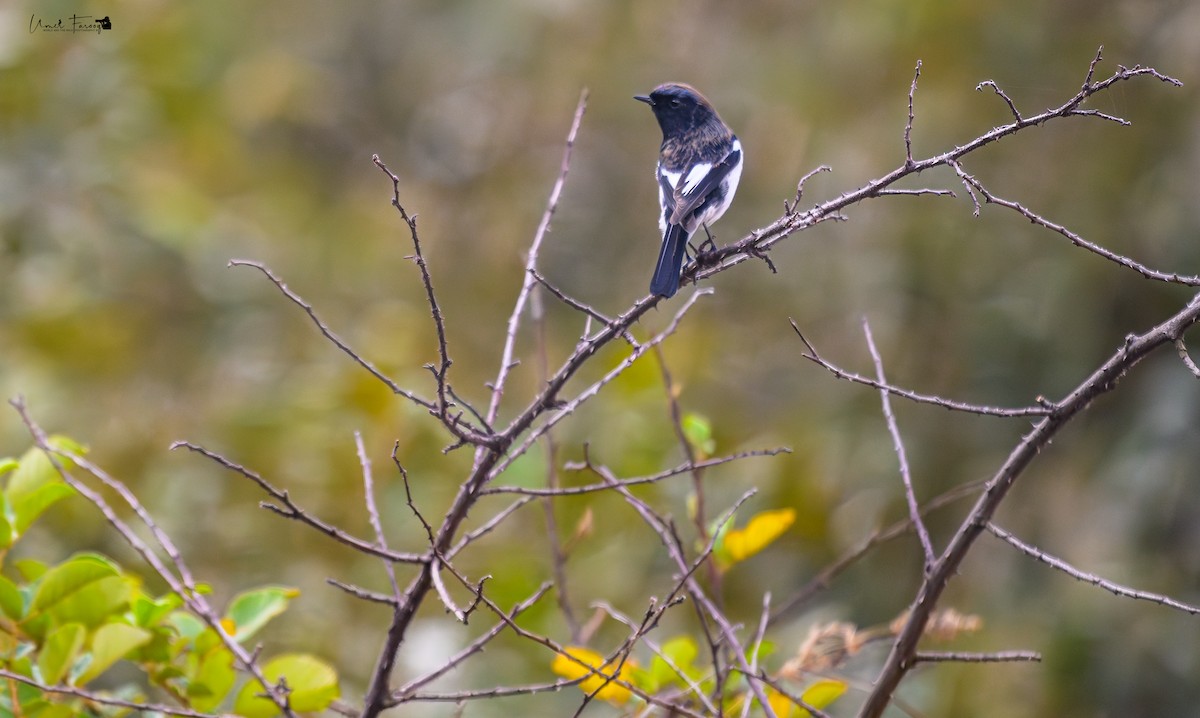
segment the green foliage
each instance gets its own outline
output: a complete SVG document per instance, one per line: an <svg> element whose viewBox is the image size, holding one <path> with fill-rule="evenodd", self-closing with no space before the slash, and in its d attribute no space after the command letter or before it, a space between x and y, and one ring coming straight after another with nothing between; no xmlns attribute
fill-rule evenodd
<svg viewBox="0 0 1200 718"><path fill-rule="evenodd" d="M139 579L109 557L94 553L78 553L53 566L31 558L12 562L13 576L0 575L0 667L45 685L84 688L122 660L142 669L149 683L180 706L202 712L227 712L247 716L272 716L279 712L276 705L262 696L265 688L241 669L227 641L243 643L284 610L299 591L289 587L269 586L242 592L231 601L220 623L224 639L211 624L188 610L182 597L172 592L157 597L144 591ZM2 505L0 570L7 551L50 506L74 493L49 458L35 447L18 459L0 459L0 476L8 479L0 493ZM262 670L269 682L286 681L291 707L300 712L322 711L339 695L338 676L333 667L318 658L302 654L284 654L267 661ZM11 681L8 690L0 691L0 717L23 716L46 718L84 714L82 699ZM115 716L129 714L129 709L89 705L87 713ZM82 446L56 436L51 445L76 455L83 453ZM144 701L141 689L130 686L117 691L125 700ZM56 459L65 471L71 465L66 459ZM197 593L208 593L208 587L201 585Z"/></svg>

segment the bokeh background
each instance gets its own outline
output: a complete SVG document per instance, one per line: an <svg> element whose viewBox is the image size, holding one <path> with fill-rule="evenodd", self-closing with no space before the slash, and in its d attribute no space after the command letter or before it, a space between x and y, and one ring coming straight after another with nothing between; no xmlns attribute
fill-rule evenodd
<svg viewBox="0 0 1200 718"><path fill-rule="evenodd" d="M457 391L483 404L528 246L558 167L562 142L581 88L591 92L571 174L541 260L544 273L572 294L612 314L644 294L658 245L652 167L660 135L649 112L630 97L671 79L700 86L740 135L748 158L737 202L714 230L726 242L775 219L802 174L824 163L834 170L809 182L806 202L829 198L901 163L907 92L916 60L924 61L912 140L918 157L942 152L1010 119L1001 100L974 87L992 78L1029 114L1074 94L1097 47L1104 44L1103 77L1118 63L1152 65L1184 81L1178 89L1148 79L1120 85L1088 105L1132 120L1132 127L1082 117L1032 129L966 159L965 167L992 188L1103 245L1167 271L1200 272L1200 76L1200 5L1183 0L950 3L919 1L589 2L585 0L198 3L69 1L0 5L0 394L23 394L42 425L87 443L95 460L132 485L220 597L265 582L298 586L304 594L266 636L270 650L312 650L339 665L348 699L360 697L389 616L324 584L328 576L384 590L381 568L259 508L254 488L196 457L166 450L175 439L196 440L260 472L324 518L368 536L352 431L361 430L376 466L385 521L395 546L421 546L388 455L395 441L427 515L439 516L469 463L465 451L442 456L446 435L322 339L301 312L252 269L226 267L229 258L261 259L313 304L333 329L402 384L429 396L436 343L405 230L389 203L391 185L369 160L377 152L402 179L402 197L419 224L445 313ZM1145 281L995 207L973 219L969 199L895 197L850 208L848 220L793 236L772 253L778 275L756 261L721 275L664 351L685 408L711 420L719 452L786 445L793 453L709 471L709 506L721 508L751 486L760 491L744 511L794 506L800 521L780 542L727 576L731 614L752 623L764 590L780 600L872 530L905 515L895 459L874 391L840 382L802 359L791 316L829 359L869 372L859 321L869 318L893 382L967 401L1017 406L1066 393L1121 343L1181 307L1189 292ZM1044 664L926 668L904 684L901 697L927 716L1200 715L1200 620L1076 583L984 536L947 593L947 604L983 617L985 629L946 648L1040 650ZM998 521L1046 550L1114 580L1200 602L1200 386L1170 350L1158 353L1066 430L1017 485ZM635 616L669 585L671 569L657 540L618 499L593 495L556 504L565 532L590 508L595 532L577 545L567 572L577 612L599 599ZM651 358L612 386L558 431L559 462L591 454L625 477L661 470L680 461L658 368ZM921 497L990 475L1029 425L1022 420L970 417L900 402L896 408ZM816 621L888 622L904 608L918 581L920 554L911 536L875 552L804 610L771 630L781 663ZM459 562L505 605L524 597L550 573L543 514L535 503ZM103 550L133 565L134 559L86 502L69 500L19 550L53 561L79 549ZM551 679L547 652L504 640L438 685L444 690ZM415 675L468 641L487 621L463 628L432 604L409 636L397 678ZM468 706L465 715L563 714L579 701L571 692ZM547 350L553 362L569 354L582 327L578 314L547 302ZM114 29L96 34L30 33L30 19L108 14ZM538 386L533 335L522 333L508 415ZM686 478L639 493L686 524ZM0 413L0 455L21 453L30 439L14 412ZM529 626L566 641L562 620L549 599L529 614ZM536 486L545 480L544 453L517 464L506 480ZM944 543L968 503L933 518L934 540ZM659 638L696 630L684 608L661 628ZM572 385L578 388L622 358L613 348ZM851 673L869 681L883 646L855 660ZM909 185L961 189L950 172L935 172ZM666 324L679 298L643 322L644 335ZM449 715L450 706L403 707L401 715ZM606 624L593 646L609 649L623 632ZM833 712L847 716L863 695L854 690ZM505 503L493 498L472 514L477 523Z"/></svg>

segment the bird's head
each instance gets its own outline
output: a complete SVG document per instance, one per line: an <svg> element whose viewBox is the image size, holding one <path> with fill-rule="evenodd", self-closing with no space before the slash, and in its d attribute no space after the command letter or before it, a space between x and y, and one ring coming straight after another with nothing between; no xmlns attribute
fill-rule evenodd
<svg viewBox="0 0 1200 718"><path fill-rule="evenodd" d="M665 136L685 133L701 127L715 120L719 123L719 117L707 99L697 89L685 84L669 83L658 86L648 95L635 96L634 99L647 103L651 108Z"/></svg>

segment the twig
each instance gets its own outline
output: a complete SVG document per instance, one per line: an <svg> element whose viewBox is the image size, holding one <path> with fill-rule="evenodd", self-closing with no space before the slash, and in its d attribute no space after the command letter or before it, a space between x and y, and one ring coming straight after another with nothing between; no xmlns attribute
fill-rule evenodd
<svg viewBox="0 0 1200 718"><path fill-rule="evenodd" d="M390 551L383 529L375 499L373 478L371 464L366 452L360 432L356 430L354 434L356 449L360 464L364 489L364 499L368 515L369 522L374 532L377 546L384 551ZM393 590L394 600L399 602L400 596L400 589L397 581L394 564L389 560L383 560L383 564ZM393 449L393 459L397 450Z"/></svg>
<svg viewBox="0 0 1200 718"><path fill-rule="evenodd" d="M269 279L289 300L304 310L323 335L345 354L387 386L395 394L403 397L428 410L435 410L434 403L422 398L398 385L395 381L386 376L369 361L364 358L350 347L322 321L310 304L292 290L265 265L257 261L234 259L227 264L231 267L244 266L256 269Z"/></svg>
<svg viewBox="0 0 1200 718"><path fill-rule="evenodd" d="M958 168L958 172L963 181L973 188L986 202L1013 210L1031 222L1057 233L1077 246L1123 267L1133 270L1145 278L1157 281L1179 284L1192 287L1200 286L1200 275L1182 275L1177 273L1154 270L1130 258L1107 249L1087 240L1064 226L1053 222L1036 213L1017 202L1004 199L994 194L975 178Z"/></svg>
<svg viewBox="0 0 1200 718"><path fill-rule="evenodd" d="M909 512L909 517L915 529L924 553L924 570L928 573L935 559L931 539L921 517L921 512L912 481L906 453L896 420L891 408L889 392L881 388L880 393L882 409L893 443L893 447L897 457ZM882 360L873 339L868 320L864 317L862 323L864 335L875 367L877 379L880 384L886 383Z"/></svg>
<svg viewBox="0 0 1200 718"><path fill-rule="evenodd" d="M561 487L557 489L543 489L514 486L501 486L485 488L480 495L493 494L515 494L531 496L568 496L607 491L612 488L609 484L601 482L575 487ZM744 451L725 456L696 462L694 467L704 469L752 457L768 457L791 452L790 448L781 447L772 449ZM677 467L648 476L618 480L619 485L628 486L656 483L691 471L693 467L685 463ZM588 468L585 464L567 463L565 469L576 470Z"/></svg>
<svg viewBox="0 0 1200 718"><path fill-rule="evenodd" d="M601 345L607 342L636 317L658 302L658 297L643 299L629 312L586 345L577 349L528 408L505 431L505 435L514 435L523 431L547 408L554 407L554 412L544 423L529 431L521 442L510 450L508 456L492 470L491 479L505 470L531 447L543 433L574 412L581 404L598 394L602 388L612 382L648 351L676 332L682 319L692 308L700 297L712 294L712 289L700 289L690 295L663 330L649 340L640 344L614 368L569 401L559 404L554 398L565 382Z"/></svg>
<svg viewBox="0 0 1200 718"><path fill-rule="evenodd" d="M413 258L419 269L435 328L438 344L439 363L436 367L428 366L435 378L438 397L437 406L430 411L440 419L447 429L464 441L477 444L484 443L486 437L474 436L478 433L473 430L466 436L457 428L460 420L449 415L451 403L447 396L447 372L453 361L449 357L444 318L437 300L430 273L421 248L416 215L410 215L401 203L399 193L399 177L389 170L378 155L372 155L372 162L391 179L393 186L392 204L408 227L414 250Z"/></svg>
<svg viewBox="0 0 1200 718"><path fill-rule="evenodd" d="M474 541L491 532L502 522L521 508L533 500L533 496L525 496L512 503L479 527L467 533L453 546L445 552L445 557L449 560Z"/></svg>
<svg viewBox="0 0 1200 718"><path fill-rule="evenodd" d="M917 403L933 404L949 410L989 416L1010 417L1046 416L1050 409L1040 406L1009 408L970 404L951 400L936 396L921 394L848 371L824 359L817 351L809 339L803 334L794 320L788 319L792 327L807 349L807 353L800 356L824 368L837 378L872 387Z"/></svg>
<svg viewBox="0 0 1200 718"><path fill-rule="evenodd" d="M140 712L160 713L168 715L183 716L190 718L219 718L218 714L206 713L168 705L152 703L145 703L125 700L99 693L65 685L47 685L27 676L0 667L0 677L28 685L45 692L76 697L93 703L131 709ZM14 711L13 715L21 715Z"/></svg>
<svg viewBox="0 0 1200 718"><path fill-rule="evenodd" d="M248 479L281 504L280 506L264 502L260 506L286 518L296 520L360 552L400 563L423 563L428 559L418 554L396 552L382 549L374 544L355 537L343 530L314 517L291 499L288 491L277 488L256 473L215 452L189 441L176 441L168 448L172 450L183 448L206 457L227 469Z"/></svg>
<svg viewBox="0 0 1200 718"><path fill-rule="evenodd" d="M802 199L805 186L808 180L820 173L831 172L832 168L827 165L821 165L802 176L797 184L795 196L791 204L785 199L784 204L785 216L793 216L797 213L797 209Z"/></svg>
<svg viewBox="0 0 1200 718"><path fill-rule="evenodd" d="M521 288L509 319L497 378L492 384L492 395L486 416L490 424L495 422L509 372L513 364L514 345L522 314L530 293L536 281L532 271L536 269L539 252L543 240L548 231L565 183L575 142L587 106L588 92L585 88L581 93L566 141L559 173L552 189L544 212L527 255L525 271Z"/></svg>
<svg viewBox="0 0 1200 718"><path fill-rule="evenodd" d="M1013 116L1015 122L1019 124L1024 122L1023 118L1010 97L992 80L987 80L977 84L976 91L982 92L985 87L989 87L1005 102Z"/></svg>
<svg viewBox="0 0 1200 718"><path fill-rule="evenodd" d="M877 546L900 537L912 529L913 524L911 518L905 518L886 527L872 532L856 547L851 549L819 571L807 584L779 605L769 620L773 624L792 614L807 603L816 594L829 587L834 578L866 556ZM926 502L922 510L922 515L926 515L976 493L984 485L984 481L975 481L954 488Z"/></svg>
<svg viewBox="0 0 1200 718"><path fill-rule="evenodd" d="M394 596L390 596L372 591L347 583L331 578L326 578L327 583L349 594L366 601L397 607L399 603L398 599Z"/></svg>
<svg viewBox="0 0 1200 718"><path fill-rule="evenodd" d="M1029 651L1004 651L988 653L966 652L934 652L922 651L914 654L913 659L914 663L947 662L981 663L1016 662L1041 662L1043 657L1040 653Z"/></svg>
<svg viewBox="0 0 1200 718"><path fill-rule="evenodd" d="M986 527L991 533L1027 555L1056 569L1078 580L1104 589L1118 596L1147 601L1195 615L1200 614L1200 607L1190 605L1160 594L1129 588L1076 568L1065 561L1025 542L990 521Z"/></svg>
<svg viewBox="0 0 1200 718"><path fill-rule="evenodd" d="M1183 363L1194 376L1200 379L1200 368L1191 357L1182 336L1175 341L1175 344L1178 355Z"/></svg>
<svg viewBox="0 0 1200 718"><path fill-rule="evenodd" d="M548 292L563 303L583 313L589 317L599 322L607 327L613 325L614 321L587 304L573 298L551 283L535 269L530 269L530 273L536 281L542 285ZM620 335L635 349L639 344L627 330L622 330Z"/></svg>
<svg viewBox="0 0 1200 718"><path fill-rule="evenodd" d="M914 98L917 87L922 65L921 61L918 60L915 67L914 74L908 95L908 116L904 132L905 158L905 167L911 167L914 163L912 151L911 134L915 118L914 107Z"/></svg>
<svg viewBox="0 0 1200 718"><path fill-rule="evenodd" d="M876 197L889 196L918 196L927 195L957 197L953 191L946 189L920 188L914 189L885 189L878 191L875 195Z"/></svg>
<svg viewBox="0 0 1200 718"><path fill-rule="evenodd" d="M654 352L662 378L672 425L678 442L684 454L692 480L692 494L695 498L695 506L692 517L699 541L706 542L710 539L707 523L703 477L704 470L697 466L695 450L684 430L682 413L678 399L678 389L673 380L661 348L656 346ZM714 561L708 561L706 565L708 578L714 594L720 603L721 592L721 575Z"/></svg>
<svg viewBox="0 0 1200 718"><path fill-rule="evenodd" d="M452 656L438 668L410 681L392 693L391 699L397 703L403 702L422 687L451 671L473 655L479 653L509 624L501 620L490 629ZM509 621L515 620L519 615L539 601L553 585L549 582L545 582L530 596L513 607L507 617Z"/></svg>

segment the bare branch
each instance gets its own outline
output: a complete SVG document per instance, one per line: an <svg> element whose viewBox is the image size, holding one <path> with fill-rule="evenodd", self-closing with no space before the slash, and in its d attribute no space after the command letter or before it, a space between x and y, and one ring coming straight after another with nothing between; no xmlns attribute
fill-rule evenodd
<svg viewBox="0 0 1200 718"><path fill-rule="evenodd" d="M291 499L288 491L277 488L256 473L208 449L188 441L176 441L170 447L171 451L182 447L203 456L217 463L223 467L248 479L281 504L280 506L264 502L261 506L281 516L296 520L360 552L400 563L425 563L428 559L418 554L396 552L380 548L372 543L353 536L341 529L316 518L298 505Z"/></svg>
<svg viewBox="0 0 1200 718"><path fill-rule="evenodd" d="M519 509L532 501L533 496L524 496L511 504L475 530L467 533L452 547L445 552L445 556L449 560L471 543L494 530L499 524Z"/></svg>
<svg viewBox="0 0 1200 718"><path fill-rule="evenodd" d="M893 447L898 459L910 519L915 529L924 553L924 570L928 573L935 559L932 544L927 530L921 518L920 508L913 485L904 446L895 417L891 409L889 392L884 389L880 389L882 409L893 443ZM868 321L864 317L862 323L863 331L876 371L877 380L881 384L886 384L886 379L881 358L873 339Z"/></svg>
<svg viewBox="0 0 1200 718"><path fill-rule="evenodd" d="M1014 118L1015 122L1019 124L1024 122L1023 118L1010 97L992 80L987 80L977 84L976 91L983 91L985 87L990 87L1007 105Z"/></svg>
<svg viewBox="0 0 1200 718"><path fill-rule="evenodd" d="M914 109L914 98L921 70L922 64L920 60L918 60L915 67L913 78L908 95L908 117L904 132L905 158L905 167L912 166L914 162L912 151L911 134L915 118Z"/></svg>
<svg viewBox="0 0 1200 718"><path fill-rule="evenodd" d="M228 262L229 267L242 266L255 268L265 276L291 301L305 311L321 333L339 349L383 383L395 394L401 396L430 411L435 409L433 402L426 400L399 386L396 382L385 375L370 362L352 349L321 320L311 305L293 291L265 265L259 262L249 260L233 259Z"/></svg>
<svg viewBox="0 0 1200 718"><path fill-rule="evenodd" d="M953 191L946 189L920 188L914 189L887 189L881 190L875 194L876 197L891 196L921 196L926 195L956 197L956 195Z"/></svg>
<svg viewBox="0 0 1200 718"><path fill-rule="evenodd" d="M419 269L434 323L438 343L439 365L435 367L429 367L436 380L438 399L437 407L431 411L457 436L471 443L479 443L468 438L457 431L457 420L449 416L450 401L447 397L447 372L452 363L448 351L444 319L433 287L430 273L422 251L417 226L417 217L408 213L400 201L399 192L399 177L389 170L378 155L372 155L372 162L391 179L393 186L392 204L408 227L414 250L413 258Z"/></svg>
<svg viewBox="0 0 1200 718"><path fill-rule="evenodd" d="M866 556L877 546L895 539L912 530L913 524L911 518L905 518L884 528L873 531L856 547L851 549L819 571L806 585L779 605L769 620L773 624L794 613L821 591L827 589L837 576ZM984 485L984 481L975 481L954 488L926 502L921 512L924 516L969 496L974 495Z"/></svg>
<svg viewBox="0 0 1200 718"><path fill-rule="evenodd" d="M218 714L205 713L163 704L137 702L125 700L99 693L65 685L47 685L27 676L0 667L0 678L19 682L33 687L45 692L76 697L92 703L131 709L141 713L145 712L194 718L219 718Z"/></svg>
<svg viewBox="0 0 1200 718"><path fill-rule="evenodd" d="M366 601L388 605L395 607L400 603L396 597L378 593L331 578L326 578L327 583L355 597Z"/></svg>
<svg viewBox="0 0 1200 718"><path fill-rule="evenodd" d="M1200 379L1200 368L1191 357L1183 338L1179 337L1175 342L1178 355L1183 363L1194 376Z"/></svg>
<svg viewBox="0 0 1200 718"><path fill-rule="evenodd" d="M691 472L693 468L704 469L752 457L767 457L792 452L787 447L781 447L772 449L744 451L729 455L696 462L694 466L684 463L672 469L647 476L618 480L619 485L628 486L656 483L672 477ZM607 483L594 483L581 486L551 489L528 488L516 486L502 486L486 488L479 494L514 494L530 496L568 496L607 491L613 488ZM585 464L569 463L564 467L568 470L577 470L588 468Z"/></svg>
<svg viewBox="0 0 1200 718"><path fill-rule="evenodd" d="M1019 203L1001 198L989 191L974 177L956 168L960 178L989 203L994 204L1013 210L1034 224L1041 226L1064 237L1073 244L1119 265L1132 270L1148 279L1194 287L1200 286L1200 275L1184 275L1154 270L1130 258L1107 249L1087 240L1064 226L1050 221Z"/></svg>
<svg viewBox="0 0 1200 718"><path fill-rule="evenodd" d="M495 422L509 372L513 364L513 351L522 313L535 281L532 271L536 269L539 252L542 242L550 227L569 169L572 152L587 104L588 94L586 88L581 93L566 141L559 174L552 189L545 209L527 256L526 267L522 285L509 320L497 378L492 384L492 396L486 416L490 424Z"/></svg>
<svg viewBox="0 0 1200 718"><path fill-rule="evenodd" d="M547 408L554 407L554 412L545 422L530 431L521 442L510 450L507 457L494 468L489 479L499 475L532 446L540 436L576 410L581 404L598 394L602 388L612 382L648 351L676 332L682 319L701 297L712 293L712 289L700 289L690 295L665 328L648 341L640 344L621 362L597 381L582 391L574 398L560 405L554 399L557 392L582 364L589 357L602 345L610 340L635 317L657 303L658 297L643 299L630 311L586 345L578 348L564 366L547 382L548 386L505 432L506 436L521 432Z"/></svg>
<svg viewBox="0 0 1200 718"><path fill-rule="evenodd" d="M990 521L986 527L991 533L1031 557L1069 575L1077 580L1097 586L1119 596L1147 601L1195 615L1200 614L1200 607L1193 606L1159 594L1129 588L1076 568L1065 561L1049 554L1025 542Z"/></svg>
<svg viewBox="0 0 1200 718"><path fill-rule="evenodd" d="M482 651L488 643L501 633L508 623L501 620L490 629L452 656L442 665L426 674L410 681L392 693L391 699L397 703L404 702L419 689L454 669L470 657ZM545 582L529 597L512 608L507 617L510 622L516 619L519 615L539 601L553 585L549 582Z"/></svg>
<svg viewBox="0 0 1200 718"><path fill-rule="evenodd" d="M1029 651L1005 651L989 653L961 652L930 652L924 651L915 653L913 659L915 663L944 662L986 663L1011 662L1041 662L1043 657L1040 653Z"/></svg>
<svg viewBox="0 0 1200 718"><path fill-rule="evenodd" d="M1049 414L1049 409L1039 406L1008 408L969 404L946 399L937 396L921 394L901 388L845 370L821 357L813 345L803 334L794 320L788 319L792 327L809 352L800 356L824 368L838 378L872 387L915 402L937 405L949 410L990 416L1009 417L1044 416Z"/></svg>
<svg viewBox="0 0 1200 718"><path fill-rule="evenodd" d="M565 304L583 313L593 319L608 327L613 325L614 321L587 304L566 295L562 290L555 286L533 268L530 272L536 281L555 297ZM621 335L632 347L637 348L638 343L627 330L622 329Z"/></svg>
<svg viewBox="0 0 1200 718"><path fill-rule="evenodd" d="M360 432L355 430L354 435L357 453L360 463L364 489L364 499L370 524L374 532L377 547L384 551L390 551L383 529L375 499L371 463L367 455ZM400 599L400 589L397 581L394 564L389 560L383 560L384 567L393 591L396 602ZM393 458L396 453L393 449Z"/></svg>

